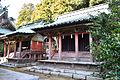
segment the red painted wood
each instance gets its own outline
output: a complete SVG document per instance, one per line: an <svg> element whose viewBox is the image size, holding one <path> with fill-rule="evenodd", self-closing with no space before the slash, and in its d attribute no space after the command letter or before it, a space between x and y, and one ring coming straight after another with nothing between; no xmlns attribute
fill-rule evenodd
<svg viewBox="0 0 120 80"><path fill-rule="evenodd" d="M7 55L6 50L6 41L4 41L4 57L8 56Z"/></svg>
<svg viewBox="0 0 120 80"><path fill-rule="evenodd" d="M64 51L66 52L62 52L61 56L63 57L70 58L68 57L72 57L76 58L76 54L75 56L76 53L72 51L67 52L69 51ZM83 57L83 58L86 57L91 57L90 54L90 52L88 51L79 51L78 54L77 58L78 56L78 58ZM56 53L54 57L59 57L59 53Z"/></svg>
<svg viewBox="0 0 120 80"><path fill-rule="evenodd" d="M32 50L32 39L30 45L30 50Z"/></svg>
<svg viewBox="0 0 120 80"><path fill-rule="evenodd" d="M42 47L42 42L38 41L39 42L35 41L31 41L31 50L33 51L37 51L42 50L43 46Z"/></svg>
<svg viewBox="0 0 120 80"><path fill-rule="evenodd" d="M38 41L37 44L37 46L38 50L42 50L42 42Z"/></svg>
<svg viewBox="0 0 120 80"><path fill-rule="evenodd" d="M51 59L52 47L52 36L50 34L49 39L49 61Z"/></svg>
<svg viewBox="0 0 120 80"><path fill-rule="evenodd" d="M78 55L78 50L79 52L78 47L78 32L75 32L75 47L76 59Z"/></svg>
<svg viewBox="0 0 120 80"><path fill-rule="evenodd" d="M32 42L31 46L33 47L31 47L34 52L36 49L37 42L36 41L32 41Z"/></svg>
<svg viewBox="0 0 120 80"><path fill-rule="evenodd" d="M16 57L16 40L14 43L14 57Z"/></svg>
<svg viewBox="0 0 120 80"><path fill-rule="evenodd" d="M89 32L78 32L78 34L89 34ZM64 36L71 35L72 33L70 34L70 33L65 33L63 34ZM74 35L74 34L73 35Z"/></svg>
<svg viewBox="0 0 120 80"><path fill-rule="evenodd" d="M21 57L21 53L22 45L22 41L20 41L19 43L19 47L20 59Z"/></svg>
<svg viewBox="0 0 120 80"><path fill-rule="evenodd" d="M58 50L59 54L59 60L61 60L61 56L62 50L62 38L60 33L59 35L59 52Z"/></svg>
<svg viewBox="0 0 120 80"><path fill-rule="evenodd" d="M8 55L7 53L9 59L10 49L10 42L8 42L8 53L7 51Z"/></svg>

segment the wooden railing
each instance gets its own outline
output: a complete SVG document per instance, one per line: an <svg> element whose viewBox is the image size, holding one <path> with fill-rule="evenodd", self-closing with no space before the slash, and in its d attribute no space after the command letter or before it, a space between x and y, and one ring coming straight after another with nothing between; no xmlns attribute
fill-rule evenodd
<svg viewBox="0 0 120 80"><path fill-rule="evenodd" d="M43 54L45 54L45 50L34 51L30 50L26 50L22 52L21 57L22 58L27 58L35 60L40 59L44 58L43 57Z"/></svg>
<svg viewBox="0 0 120 80"><path fill-rule="evenodd" d="M56 50L52 50L51 59L54 57L57 52L58 54L58 51Z"/></svg>

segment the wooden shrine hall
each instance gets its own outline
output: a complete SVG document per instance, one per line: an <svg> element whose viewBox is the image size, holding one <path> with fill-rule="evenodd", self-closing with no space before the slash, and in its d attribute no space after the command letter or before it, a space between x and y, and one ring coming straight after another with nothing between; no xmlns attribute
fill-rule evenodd
<svg viewBox="0 0 120 80"><path fill-rule="evenodd" d="M99 15L97 14L103 13L103 12L108 14L109 13L108 6L107 4L101 4L99 5L87 8L82 9L64 14L58 16L54 22L49 24L42 24L41 26L41 22L25 25L26 27L21 28L15 31L8 33L4 35L0 36L0 40L4 41L4 56L6 56L10 57L10 44L14 43L13 47L14 46L13 52L14 58L18 59L19 58L23 59L24 58L36 60L40 60L43 59L43 55L45 52L47 58L44 59L52 60L71 61L75 61L92 62L93 60L91 47L92 39L91 33L89 31L89 27L92 26L92 22L89 20L92 18L91 15L95 17ZM47 41L43 40L47 37ZM7 49L6 47L6 43L8 47Z"/></svg>
<svg viewBox="0 0 120 80"><path fill-rule="evenodd" d="M33 30L30 29L32 28L34 24L33 24L29 26L30 25L24 25L24 28L21 28L15 31L7 33L8 34L2 35L0 36L0 40L3 41L4 41L4 57L6 57L13 60L22 59L27 59L32 60L34 61L42 58L42 53L43 55L44 51L42 47L43 43L43 38L40 34L36 34ZM38 24L36 25L41 25L41 22L40 24L38 23L35 24L35 25Z"/></svg>
<svg viewBox="0 0 120 80"><path fill-rule="evenodd" d="M89 62L93 61L92 54L92 50L90 49L92 41L92 37L89 31L89 27L92 26L92 22L89 20L92 18L98 16L98 14L103 13L103 12L107 14L109 13L108 9L108 5L106 4L102 4L95 6L71 12L64 14L61 15L57 17L55 22L45 25L42 27L38 27L31 29L33 30L40 34L44 36L47 36L49 40L49 41L48 45L49 49L48 55L49 53L48 59L51 60L55 60L72 61L82 61ZM57 46L56 53L53 52L54 44L52 40L53 36L54 37L58 40L56 42Z"/></svg>

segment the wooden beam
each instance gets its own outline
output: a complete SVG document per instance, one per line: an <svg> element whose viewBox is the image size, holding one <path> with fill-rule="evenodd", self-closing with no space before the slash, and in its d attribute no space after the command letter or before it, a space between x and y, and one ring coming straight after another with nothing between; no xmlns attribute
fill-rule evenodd
<svg viewBox="0 0 120 80"><path fill-rule="evenodd" d="M87 23L89 22L85 23L77 24L70 25L60 26L52 28L44 29L42 29L35 32L40 33L41 31L41 33L45 32L49 32L49 31L53 32L55 30L62 30L62 31L66 29L77 28L82 28L84 26L85 27L93 24L91 22Z"/></svg>

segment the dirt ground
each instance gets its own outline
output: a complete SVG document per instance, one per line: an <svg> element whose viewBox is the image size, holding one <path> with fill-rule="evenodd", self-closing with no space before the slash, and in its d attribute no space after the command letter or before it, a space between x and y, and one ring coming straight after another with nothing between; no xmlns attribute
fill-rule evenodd
<svg viewBox="0 0 120 80"><path fill-rule="evenodd" d="M71 78L66 77L62 77L61 75L61 77L59 76L49 75L37 73L25 71L21 68L12 68L4 67L0 67L1 68L7 69L15 71L24 73L32 75L39 76L40 78L40 80L76 80Z"/></svg>

